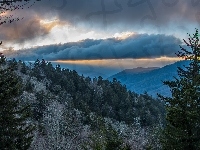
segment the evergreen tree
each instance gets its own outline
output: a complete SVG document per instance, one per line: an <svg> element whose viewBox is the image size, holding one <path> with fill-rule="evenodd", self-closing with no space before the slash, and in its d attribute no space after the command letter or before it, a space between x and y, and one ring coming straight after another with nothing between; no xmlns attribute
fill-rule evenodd
<svg viewBox="0 0 200 150"><path fill-rule="evenodd" d="M31 134L33 130L32 126L27 124L28 122L29 114L28 107L24 107L20 106L19 96L22 94L22 87L20 78L16 76L11 66L6 67L5 62L6 64L6 60L5 57L1 57L0 60L0 149L2 150L6 149L12 150L19 149L21 150L28 149L31 143L32 139L32 138Z"/></svg>
<svg viewBox="0 0 200 150"><path fill-rule="evenodd" d="M163 149L170 150L168 149L179 150L193 150L200 149L200 58L200 48L198 34L198 30L197 28L195 34L189 35L188 42L184 40L184 41L188 48L181 47L181 51L178 52L177 56L183 58L184 58L190 62L189 66L186 66L183 68L178 67L178 75L180 76L173 81L166 81L163 83L171 88L172 97L164 97L160 95L158 96L165 102L166 110L166 126L163 130L163 135L161 139Z"/></svg>
<svg viewBox="0 0 200 150"><path fill-rule="evenodd" d="M18 9L24 9L26 5L28 9L29 8L32 7L35 3L35 1L42 1L40 0L1 0L0 3L0 15L1 13L0 25L8 23L12 23L14 22L21 21L22 19L18 17L17 18L13 18L13 15L10 15L9 11L14 11ZM2 43L1 41L0 44ZM5 15L6 14L8 15Z"/></svg>

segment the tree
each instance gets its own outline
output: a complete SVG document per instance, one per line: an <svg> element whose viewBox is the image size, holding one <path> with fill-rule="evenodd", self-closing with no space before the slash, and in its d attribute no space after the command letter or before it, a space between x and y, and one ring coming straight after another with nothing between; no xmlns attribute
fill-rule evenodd
<svg viewBox="0 0 200 150"><path fill-rule="evenodd" d="M32 133L33 129L34 129L32 125L29 125L29 115L30 115L28 106L24 106L20 105L20 98L19 98L22 93L22 86L21 84L22 82L19 77L15 74L11 66L6 67L5 65L6 61L5 57L1 57L0 60L0 148L1 150L8 149L19 149L21 150L28 149L32 141Z"/></svg>
<svg viewBox="0 0 200 150"><path fill-rule="evenodd" d="M185 39L184 42L187 46L187 48L180 46L181 50L178 52L177 57L184 58L189 61L189 66L184 66L184 68L178 67L177 73L179 77L172 81L166 81L163 83L171 88L172 97L164 97L160 95L158 96L165 102L166 112L166 126L163 130L163 134L161 140L163 148L167 150L171 149L178 150L193 150L200 149L200 58L200 47L198 35L198 29L196 29L196 33L191 36L189 33L188 43Z"/></svg>
<svg viewBox="0 0 200 150"><path fill-rule="evenodd" d="M35 3L35 1L41 1L39 0L1 0L0 3L0 25L7 23L11 23L17 21L19 21L24 18L22 18L16 17L18 18L13 18L13 15L3 15L10 11L14 11L19 9L23 9L25 7L23 6L28 6L28 8L32 7ZM29 2L34 2L32 3Z"/></svg>
<svg viewBox="0 0 200 150"><path fill-rule="evenodd" d="M30 115L28 106L24 106L20 105L20 98L19 98L22 93L22 89L21 80L14 72L16 65L16 61L11 61L9 65L8 62L1 52L0 57L0 150L9 149L18 149L23 150L29 148L32 141L32 136L33 126L29 125L29 120ZM35 3L34 0L0 0L0 25L7 23L11 23L15 21L19 21L24 18L13 18L13 15L7 15L7 13L18 9L22 9L26 6L31 7ZM34 2L31 5L30 2ZM0 41L0 46L2 43ZM6 68L5 64L8 66Z"/></svg>
<svg viewBox="0 0 200 150"><path fill-rule="evenodd" d="M127 143L125 144L122 138L116 130L116 129L113 128L111 123L106 121L105 118L99 117L101 116L96 116L96 115L91 113L90 115L90 119L91 129L93 129L93 132L89 136L89 140L85 142L84 146L83 144L83 149L87 149L102 150L130 150L130 146Z"/></svg>

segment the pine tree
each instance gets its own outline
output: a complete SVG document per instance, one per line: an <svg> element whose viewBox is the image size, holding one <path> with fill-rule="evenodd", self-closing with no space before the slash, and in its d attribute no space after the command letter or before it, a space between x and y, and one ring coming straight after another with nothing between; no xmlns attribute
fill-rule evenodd
<svg viewBox="0 0 200 150"><path fill-rule="evenodd" d="M5 57L1 57L0 60L0 149L2 150L6 149L7 150L13 150L18 149L23 150L28 149L30 145L32 140L32 136L31 134L33 130L33 126L29 125L28 124L29 113L28 109L29 110L27 106L20 106L20 101L19 97L22 93L22 87L20 78L16 76L11 66L7 66L6 60Z"/></svg>
<svg viewBox="0 0 200 150"><path fill-rule="evenodd" d="M181 50L178 52L177 56L181 58L185 58L189 62L189 66L184 66L184 68L178 67L178 75L180 76L173 81L166 81L163 83L171 88L172 97L164 97L160 95L158 96L164 101L166 108L166 122L167 122L166 126L163 130L163 135L161 139L163 149L170 150L168 149L179 150L195 150L200 149L200 58L200 47L198 35L198 30L197 28L195 34L191 35L189 33L188 43L185 39L184 42L187 46L187 48L180 46Z"/></svg>

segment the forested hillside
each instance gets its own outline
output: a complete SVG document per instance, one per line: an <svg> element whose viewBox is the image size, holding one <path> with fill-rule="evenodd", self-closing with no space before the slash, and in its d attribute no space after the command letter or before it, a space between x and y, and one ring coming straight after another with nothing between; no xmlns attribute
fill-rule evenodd
<svg viewBox="0 0 200 150"><path fill-rule="evenodd" d="M91 79L90 77L79 76L76 71L60 67L60 65L53 67L51 63L44 60L37 60L33 63L27 64L21 61L14 60L6 60L2 67L3 68L11 67L14 73L22 79L22 94L20 97L20 105L30 105L31 115L31 122L35 127L33 139L30 149L113 149L139 149L158 148L160 145L157 136L158 128L163 126L165 124L164 120L165 112L162 102L156 99L154 99L146 93L142 94L138 94L127 90L126 86L122 84L114 78L113 81L105 80L101 77Z"/></svg>

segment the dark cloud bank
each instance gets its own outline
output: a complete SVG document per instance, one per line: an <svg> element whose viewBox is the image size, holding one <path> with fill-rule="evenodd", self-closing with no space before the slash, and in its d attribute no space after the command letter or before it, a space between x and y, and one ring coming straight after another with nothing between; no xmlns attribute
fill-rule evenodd
<svg viewBox="0 0 200 150"><path fill-rule="evenodd" d="M29 9L14 12L15 16L25 17L22 21L9 25L7 24L0 26L1 33L0 34L0 39L6 41L14 41L22 43L28 40L44 36L49 34L52 28L46 28L40 24L40 19L52 19L52 17L55 17L61 21L68 22L74 26L83 25L91 29L97 29L101 30L106 28L107 30L114 29L118 32L130 29L136 30L138 26L141 28L152 25L160 30L169 28L167 27L172 24L178 27L182 30L187 28L188 23L190 24L194 23L199 25L200 21L200 12L199 8L200 4L200 1L196 0L129 0L43 0L37 2L34 6Z"/></svg>
<svg viewBox="0 0 200 150"><path fill-rule="evenodd" d="M97 21L96 24L103 22L103 18L109 24L122 22L125 23L130 23L134 24L139 22L143 20L150 21L148 20L154 21L159 24L165 25L171 21L177 20L188 21L200 21L198 17L199 11L200 2L197 0L138 0L72 0L50 0L47 4L47 0L44 0L38 3L37 2L37 7L32 8L39 14L43 16L47 16L55 13L62 19L66 19L73 22L84 21L92 20L90 21Z"/></svg>
<svg viewBox="0 0 200 150"><path fill-rule="evenodd" d="M26 61L33 61L37 59L44 59L49 61L60 60L83 60L106 59L116 59L131 58L135 59L142 58L154 58L163 56L174 57L176 52L180 49L179 46L181 43L181 41L173 36L167 36L162 34L158 35L136 34L126 39L122 40L113 38L102 40L93 40L89 39L82 41L78 42L74 42L63 44L44 46L21 50L15 51L3 51L7 57L20 59Z"/></svg>

